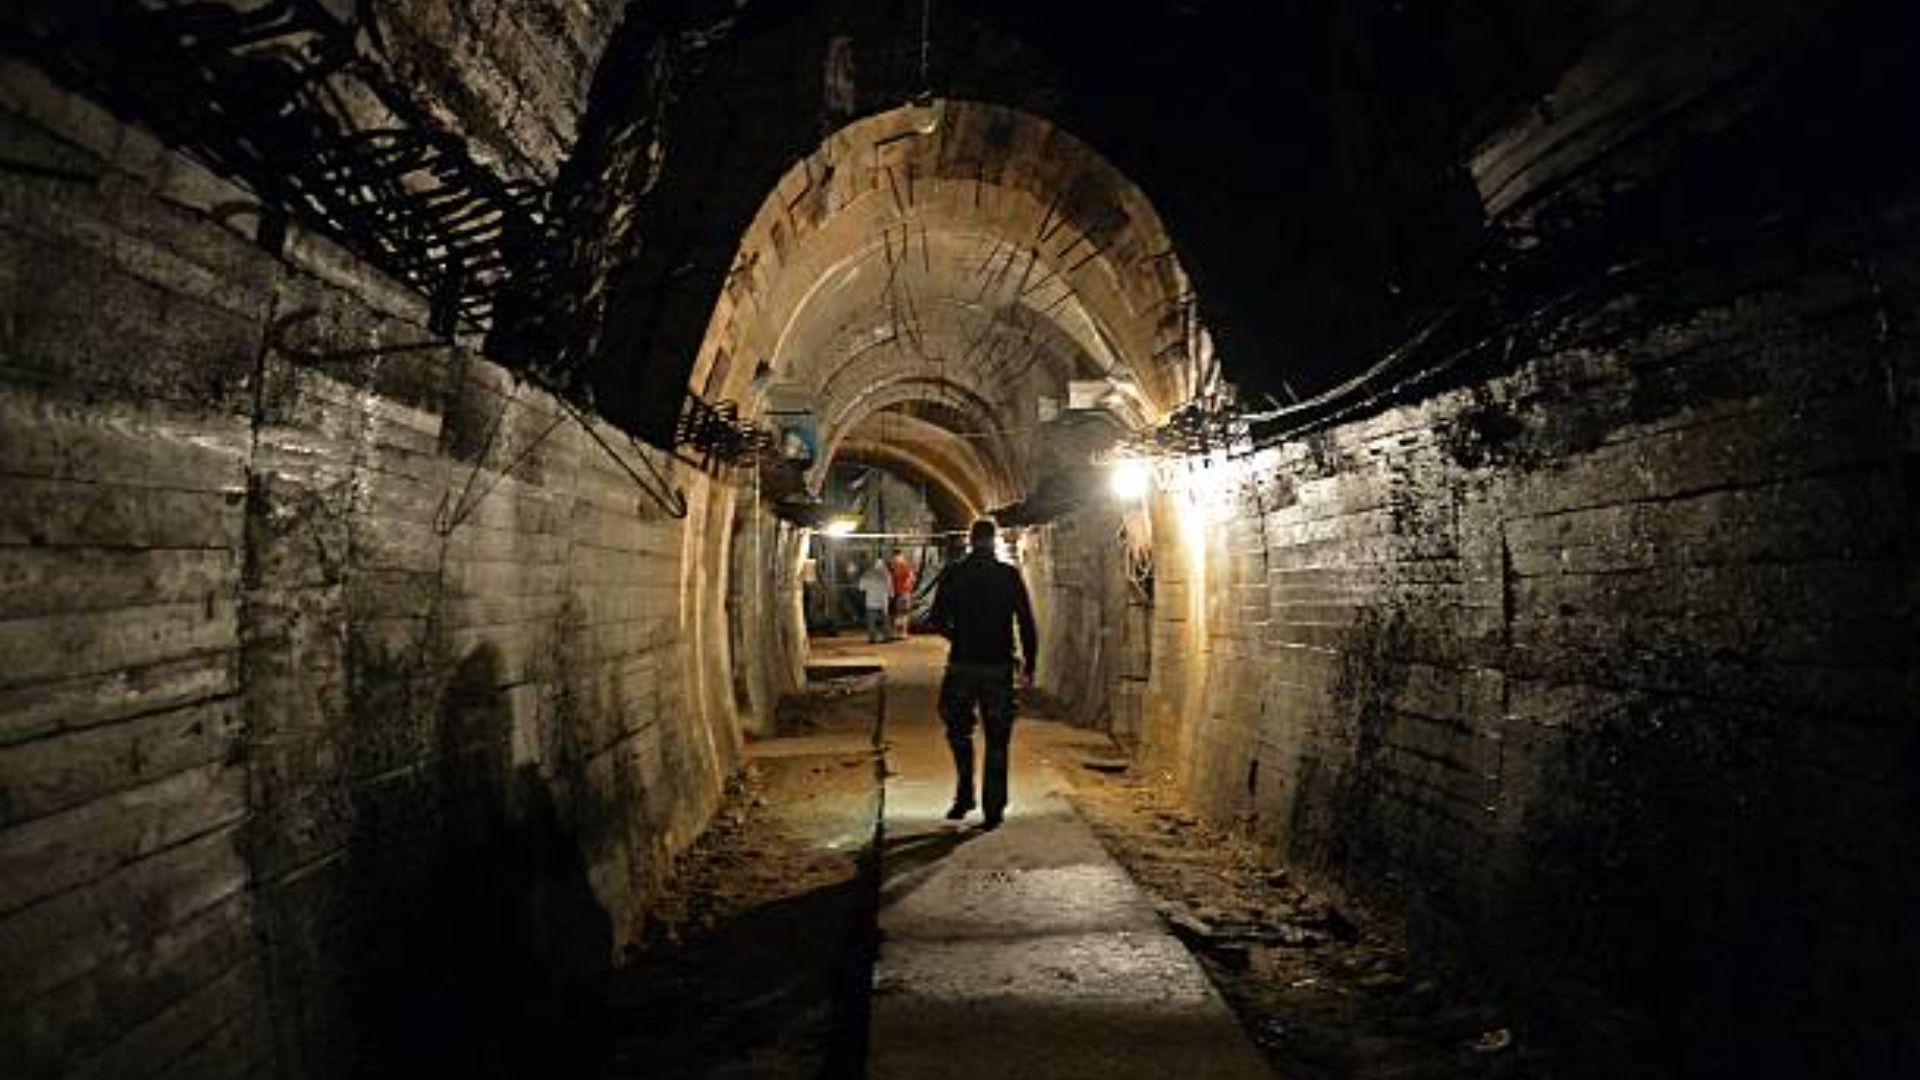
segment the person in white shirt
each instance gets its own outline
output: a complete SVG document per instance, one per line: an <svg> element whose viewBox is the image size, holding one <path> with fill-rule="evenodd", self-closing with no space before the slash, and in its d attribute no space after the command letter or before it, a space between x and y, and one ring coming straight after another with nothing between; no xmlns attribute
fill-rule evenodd
<svg viewBox="0 0 1920 1080"><path fill-rule="evenodd" d="M892 578L885 560L877 559L860 575L859 584L864 603L865 620L870 642L880 642L889 640L889 611L892 595Z"/></svg>

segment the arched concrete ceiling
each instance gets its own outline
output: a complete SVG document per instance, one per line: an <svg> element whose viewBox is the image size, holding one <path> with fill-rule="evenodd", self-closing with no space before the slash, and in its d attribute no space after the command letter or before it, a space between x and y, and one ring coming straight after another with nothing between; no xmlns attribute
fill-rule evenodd
<svg viewBox="0 0 1920 1080"><path fill-rule="evenodd" d="M835 461L849 461L881 466L927 487L930 501L947 525L960 527L1004 500L1008 485L991 475L991 466L970 439L894 408L869 414L837 444L834 454Z"/></svg>
<svg viewBox="0 0 1920 1080"><path fill-rule="evenodd" d="M873 413L918 402L947 406L921 415L924 424L961 424L994 499L1015 499L1028 482L1019 434L1036 426L1040 398L1064 399L1072 379L1108 377L1136 386L1147 419L1157 419L1185 401L1211 376L1211 347L1195 316L1191 291L1158 218L1142 193L1090 148L1041 119L1005 107L941 100L876 115L844 127L787 172L744 235L694 365L690 386L707 398L746 399L758 374L810 399L830 449Z"/></svg>
<svg viewBox="0 0 1920 1080"><path fill-rule="evenodd" d="M1024 474L1015 471L1014 463L1025 463L1023 448L1010 433L996 427L980 399L956 394L955 388L926 380L907 379L875 387L872 394L849 403L835 423L829 418L833 436L824 446L824 457L831 462L848 441L914 443L927 443L931 433L958 443L949 456L963 467L970 502L982 509L996 500L1011 498L1026 486Z"/></svg>
<svg viewBox="0 0 1920 1080"><path fill-rule="evenodd" d="M1815 75L1774 78L1802 64L1783 43L1804 36L1854 54L1843 35L1797 33L1821 9L1860 13L1887 5L1772 0L1617 3L1144 0L1120 8L1093 0L974 0L923 7L886 0L739 0L723 3L632 3L597 71L579 142L550 201L565 252L517 277L489 355L526 362L549 357L609 421L657 444L669 442L719 294L765 287L759 275L790 258L845 259L849 246L811 254L801 236L848 209L851 192L879 190L923 213L942 184L966 189L951 204L974 213L1006 195L1034 198L1040 209L1012 238L1029 240L1050 207L1097 236L1102 211L1139 220L1098 176L1118 170L1152 196L1201 292L1207 325L1246 400L1298 398L1344 385L1439 316L1494 297L1555 296L1676 229L1698 232L1705 214L1736 228L1801 187L1827 197L1868 170L1825 168L1851 140L1898 148L1872 135L1884 93ZM1764 87L1798 86L1822 107L1777 106L1795 140L1742 137L1711 152L1744 162L1639 203L1633 192L1684 161L1669 102L1699 101L1704 129L1722 130ZM948 116L929 137L879 145L870 121L856 121L822 148L820 134L853 117L883 117L928 93L954 101L992 101L1050 121L1010 125L1044 137L1001 136L991 110ZM1052 123L1099 147L1103 162L1077 184L1080 154ZM1672 42L1695 38L1725 44L1704 58ZM1109 331L1119 325L1088 295L1086 311Z"/></svg>

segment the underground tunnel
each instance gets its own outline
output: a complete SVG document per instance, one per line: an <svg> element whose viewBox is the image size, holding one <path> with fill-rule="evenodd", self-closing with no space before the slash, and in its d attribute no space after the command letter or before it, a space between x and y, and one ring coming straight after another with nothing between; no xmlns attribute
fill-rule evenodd
<svg viewBox="0 0 1920 1080"><path fill-rule="evenodd" d="M1920 163L1909 117L1919 14L1869 0L1433 0L1055 0L14 0L0 20L0 1076L829 1076L1643 1078L1920 1075L1915 576ZM976 561L1011 565L1039 629L1017 697L1006 809L957 805L943 713Z"/></svg>

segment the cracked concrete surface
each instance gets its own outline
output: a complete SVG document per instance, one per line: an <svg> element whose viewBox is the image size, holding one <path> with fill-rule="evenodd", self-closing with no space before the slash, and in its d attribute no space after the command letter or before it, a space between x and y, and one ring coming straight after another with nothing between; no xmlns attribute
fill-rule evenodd
<svg viewBox="0 0 1920 1080"><path fill-rule="evenodd" d="M942 818L951 795L951 763L934 714L934 696L944 658L944 643L917 639L872 650L886 666L889 685L879 953L874 973L869 1076L932 1078L1007 1074L1038 1078L1200 1076L1230 1078L1272 1075L1193 957L1162 926L1148 899L1104 849L1069 803L1048 753L1090 736L1056 723L1023 718L1014 729L1010 806L1003 829L981 832L977 815L957 826Z"/></svg>

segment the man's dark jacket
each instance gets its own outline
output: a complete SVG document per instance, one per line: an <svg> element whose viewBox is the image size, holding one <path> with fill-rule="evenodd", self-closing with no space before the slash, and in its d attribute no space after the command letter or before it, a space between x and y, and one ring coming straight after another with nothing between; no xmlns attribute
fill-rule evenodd
<svg viewBox="0 0 1920 1080"><path fill-rule="evenodd" d="M1037 656L1037 629L1028 593L1018 570L986 552L975 551L947 568L939 580L930 621L951 640L949 663L1008 664L1014 662L1013 639L1014 623L1018 624L1022 661L1027 674L1032 674Z"/></svg>

